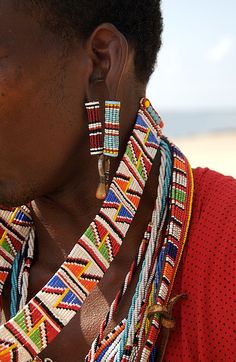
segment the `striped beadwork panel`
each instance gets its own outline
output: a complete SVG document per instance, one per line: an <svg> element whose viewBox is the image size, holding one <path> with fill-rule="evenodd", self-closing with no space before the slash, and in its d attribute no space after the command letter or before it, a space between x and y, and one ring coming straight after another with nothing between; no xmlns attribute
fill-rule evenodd
<svg viewBox="0 0 236 362"><path fill-rule="evenodd" d="M119 127L120 102L114 101L106 101L105 104L105 126L104 147L104 155L112 157L116 157L118 156L119 148L119 131L120 125Z"/></svg>

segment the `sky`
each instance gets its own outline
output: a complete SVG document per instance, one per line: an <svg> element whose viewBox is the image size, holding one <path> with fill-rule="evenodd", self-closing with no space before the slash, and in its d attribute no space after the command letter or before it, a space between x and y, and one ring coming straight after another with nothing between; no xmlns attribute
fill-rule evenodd
<svg viewBox="0 0 236 362"><path fill-rule="evenodd" d="M149 83L147 94L155 105L162 109L175 110L236 109L236 0L163 0L162 5L164 22L163 45L158 57L157 67Z"/></svg>

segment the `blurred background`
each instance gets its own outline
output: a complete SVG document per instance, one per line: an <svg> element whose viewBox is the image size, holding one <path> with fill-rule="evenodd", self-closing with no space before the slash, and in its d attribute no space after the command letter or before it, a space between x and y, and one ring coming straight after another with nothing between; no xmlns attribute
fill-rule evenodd
<svg viewBox="0 0 236 362"><path fill-rule="evenodd" d="M165 122L164 134L173 140L179 146L189 159L193 167L200 166L209 167L227 175L232 175L236 177L236 32L236 0L230 0L177 0L163 0L162 5L164 21L163 46L159 54L157 67L150 81L147 94Z"/></svg>

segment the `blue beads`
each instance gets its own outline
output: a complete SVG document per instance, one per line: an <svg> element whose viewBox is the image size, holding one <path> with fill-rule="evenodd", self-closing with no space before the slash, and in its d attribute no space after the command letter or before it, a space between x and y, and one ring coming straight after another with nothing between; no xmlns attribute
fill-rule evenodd
<svg viewBox="0 0 236 362"><path fill-rule="evenodd" d="M154 107L150 106L147 108L147 110L150 115L159 126L161 122L161 120L159 116L153 108Z"/></svg>

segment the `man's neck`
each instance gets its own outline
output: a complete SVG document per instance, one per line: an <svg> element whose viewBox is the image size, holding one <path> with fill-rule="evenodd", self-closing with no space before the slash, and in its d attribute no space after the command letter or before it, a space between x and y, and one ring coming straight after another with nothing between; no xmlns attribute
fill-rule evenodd
<svg viewBox="0 0 236 362"><path fill-rule="evenodd" d="M47 195L34 200L31 204L32 215L36 228L36 233L39 243L39 247L42 251L42 260L47 264L54 264L58 266L68 254L77 240L81 236L97 213L102 206L102 202L96 199L95 195L99 180L97 166L98 157L90 156L87 149L83 149L80 154L77 169L73 171L73 176L68 177L68 182L53 192ZM116 159L112 159L111 166L111 173L110 178L112 179L118 166L127 144L128 139L131 133L139 106L139 100L132 103L123 101L122 105L123 109L121 121L120 156ZM54 255L47 255L46 250L53 250ZM39 249L39 259L41 254ZM45 261L49 258L48 262Z"/></svg>

